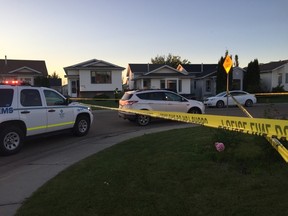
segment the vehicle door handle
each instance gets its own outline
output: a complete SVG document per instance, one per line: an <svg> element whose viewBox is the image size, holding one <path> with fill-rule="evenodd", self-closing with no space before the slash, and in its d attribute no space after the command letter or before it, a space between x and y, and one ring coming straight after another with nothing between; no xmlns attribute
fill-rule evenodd
<svg viewBox="0 0 288 216"><path fill-rule="evenodd" d="M22 111L21 114L27 114L31 112L29 111L25 110L27 111Z"/></svg>
<svg viewBox="0 0 288 216"><path fill-rule="evenodd" d="M47 111L49 112L55 112L55 110L53 109L49 110Z"/></svg>

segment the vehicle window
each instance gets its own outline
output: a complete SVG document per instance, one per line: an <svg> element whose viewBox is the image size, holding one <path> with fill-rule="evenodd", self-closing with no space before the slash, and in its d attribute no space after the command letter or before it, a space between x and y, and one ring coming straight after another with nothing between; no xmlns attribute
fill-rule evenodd
<svg viewBox="0 0 288 216"><path fill-rule="evenodd" d="M161 92L151 92L149 93L142 93L137 95L140 99L145 100L165 100L165 97L163 93Z"/></svg>
<svg viewBox="0 0 288 216"><path fill-rule="evenodd" d="M161 92L152 92L154 93L150 93L150 100L165 100L165 94Z"/></svg>
<svg viewBox="0 0 288 216"><path fill-rule="evenodd" d="M138 96L137 97L143 100L149 100L150 96L149 98L149 93L140 93L136 95Z"/></svg>
<svg viewBox="0 0 288 216"><path fill-rule="evenodd" d="M133 94L126 93L122 96L121 100L129 100L131 98Z"/></svg>
<svg viewBox="0 0 288 216"><path fill-rule="evenodd" d="M0 107L10 107L12 103L13 95L13 91L14 93L13 89L1 89L0 92L0 99L1 97L0 103Z"/></svg>
<svg viewBox="0 0 288 216"><path fill-rule="evenodd" d="M23 89L20 94L20 101L21 105L25 107L32 106L42 106L42 103L39 91L35 89Z"/></svg>
<svg viewBox="0 0 288 216"><path fill-rule="evenodd" d="M216 97L225 97L226 96L226 92L222 92L218 94L217 93Z"/></svg>
<svg viewBox="0 0 288 216"><path fill-rule="evenodd" d="M244 94L241 92L231 92L233 93L229 93L233 96L240 96Z"/></svg>
<svg viewBox="0 0 288 216"><path fill-rule="evenodd" d="M166 92L165 93L165 100L170 101L182 101L182 97L178 95L172 93Z"/></svg>
<svg viewBox="0 0 288 216"><path fill-rule="evenodd" d="M247 94L243 92L238 92L238 96L242 96Z"/></svg>
<svg viewBox="0 0 288 216"><path fill-rule="evenodd" d="M45 99L46 99L47 106L64 105L65 105L65 98L64 98L60 95L57 93L53 91L48 90L44 90Z"/></svg>

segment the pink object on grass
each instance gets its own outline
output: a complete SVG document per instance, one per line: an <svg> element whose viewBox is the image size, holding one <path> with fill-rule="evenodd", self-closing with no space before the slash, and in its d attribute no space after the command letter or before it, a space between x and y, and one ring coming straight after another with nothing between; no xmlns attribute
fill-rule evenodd
<svg viewBox="0 0 288 216"><path fill-rule="evenodd" d="M216 150L219 152L221 152L225 150L225 145L224 144L220 142L216 142L215 145Z"/></svg>

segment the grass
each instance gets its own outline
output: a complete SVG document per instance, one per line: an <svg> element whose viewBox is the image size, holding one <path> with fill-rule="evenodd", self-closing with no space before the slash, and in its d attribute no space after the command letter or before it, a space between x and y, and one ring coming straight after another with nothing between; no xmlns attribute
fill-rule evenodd
<svg viewBox="0 0 288 216"><path fill-rule="evenodd" d="M99 100L101 99L95 100L97 99L93 99L89 100L77 100L77 102L91 105L103 106L107 107L118 108L119 104L118 99L117 101L110 99L105 99ZM94 110L101 110L101 108L93 107L91 108Z"/></svg>
<svg viewBox="0 0 288 216"><path fill-rule="evenodd" d="M17 212L16 216L52 216L64 215L69 216L105 216L109 215L142 216L172 216L211 215L215 216L236 215L288 215L287 203L288 171L287 165L264 138L243 134L203 127L172 130L167 132L156 133L125 141L90 157L72 166L47 183L30 197ZM221 152L216 152L214 144L217 140L225 143L225 150Z"/></svg>
<svg viewBox="0 0 288 216"><path fill-rule="evenodd" d="M269 96L257 96L257 103L287 103L288 101L288 95L273 95Z"/></svg>

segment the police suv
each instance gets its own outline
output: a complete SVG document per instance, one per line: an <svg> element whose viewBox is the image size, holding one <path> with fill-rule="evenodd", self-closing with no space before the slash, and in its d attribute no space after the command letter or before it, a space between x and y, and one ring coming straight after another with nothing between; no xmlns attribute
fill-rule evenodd
<svg viewBox="0 0 288 216"><path fill-rule="evenodd" d="M89 107L79 103L73 102L72 103L62 95L56 91L52 89L44 87L20 86L3 85L0 84L0 155L10 155L16 153L21 149L25 137L63 130L66 129L71 129L74 135L79 136L83 136L87 134L93 121L93 115Z"/></svg>

